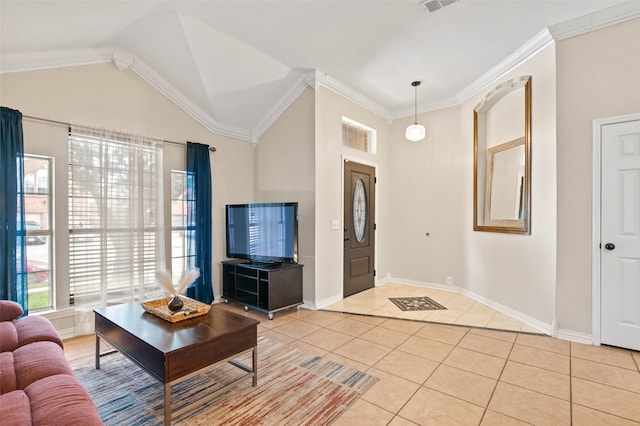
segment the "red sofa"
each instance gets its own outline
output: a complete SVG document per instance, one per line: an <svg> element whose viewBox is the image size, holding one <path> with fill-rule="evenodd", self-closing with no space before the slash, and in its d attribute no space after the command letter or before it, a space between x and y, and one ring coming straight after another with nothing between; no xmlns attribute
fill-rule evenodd
<svg viewBox="0 0 640 426"><path fill-rule="evenodd" d="M20 318L23 313L21 306L13 301L0 300L0 424L4 426L22 425L74 425L103 425L95 406L85 388L73 374L64 354L62 341L51 323L43 317L31 316Z"/></svg>

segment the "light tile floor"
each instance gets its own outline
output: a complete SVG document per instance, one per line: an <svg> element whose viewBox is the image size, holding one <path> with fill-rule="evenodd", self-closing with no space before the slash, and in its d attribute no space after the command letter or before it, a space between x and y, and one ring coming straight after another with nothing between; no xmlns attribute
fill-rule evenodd
<svg viewBox="0 0 640 426"><path fill-rule="evenodd" d="M379 381L337 420L336 425L517 425L528 424L551 425L640 425L640 353L616 348L589 346L532 334L341 313L300 309L276 313L271 321L262 313L254 311L245 312L241 304L215 304L213 309L226 309L259 319L259 334L303 350L359 369L377 377ZM94 337L66 340L65 349L69 358L94 350Z"/></svg>
<svg viewBox="0 0 640 426"><path fill-rule="evenodd" d="M379 382L362 396L335 424L339 425L516 425L527 424L550 425L640 425L640 352L604 346L596 347L518 331L506 331L334 312L299 309L276 313L271 322L264 314L253 311L245 312L240 304L214 305L214 309L226 309L260 319L259 333L266 337L359 369L379 378Z"/></svg>
<svg viewBox="0 0 640 426"><path fill-rule="evenodd" d="M514 331L538 333L543 332L491 308L455 291L450 291L393 283L389 283L360 292L322 309L331 311L358 314L450 324ZM403 311L390 301L389 297L428 297L446 307L446 310L417 311Z"/></svg>

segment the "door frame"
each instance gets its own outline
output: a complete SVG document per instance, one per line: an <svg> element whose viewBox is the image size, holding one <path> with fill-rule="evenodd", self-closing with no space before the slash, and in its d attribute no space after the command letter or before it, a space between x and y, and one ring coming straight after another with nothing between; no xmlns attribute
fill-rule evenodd
<svg viewBox="0 0 640 426"><path fill-rule="evenodd" d="M341 231L345 229L344 218L345 208L344 199L345 177L345 162L353 162L374 168L374 177L377 182L378 174L378 165L377 163L344 154L341 154L341 187L340 191L341 195L341 221L342 226ZM341 273L340 300L344 300L344 258L345 254L344 249L344 232L340 232L341 244ZM377 230L374 230L374 270L377 270L378 260L378 234ZM372 190L375 191L375 200L374 207L376 215L376 224L379 222L378 211L379 198L377 189L378 187L377 183L374 183ZM374 278L374 289L377 285L378 277L377 274Z"/></svg>
<svg viewBox="0 0 640 426"><path fill-rule="evenodd" d="M640 120L640 113L635 113L626 115L597 119L593 120L592 134L593 138L592 177L592 343L597 346L601 346L601 250L600 246L601 230L601 186L602 172L601 168L602 142L602 126L633 121Z"/></svg>

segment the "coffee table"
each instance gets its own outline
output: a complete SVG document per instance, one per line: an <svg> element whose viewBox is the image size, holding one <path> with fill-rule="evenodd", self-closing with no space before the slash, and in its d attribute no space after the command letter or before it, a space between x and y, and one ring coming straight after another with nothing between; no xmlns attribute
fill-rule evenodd
<svg viewBox="0 0 640 426"><path fill-rule="evenodd" d="M259 321L212 306L208 314L172 323L144 311L139 302L133 302L94 310L95 316L96 348L95 361L96 369L100 369L100 358L117 350L144 370L152 377L164 384L164 424L171 425L172 415L178 415L190 409L196 404L203 404L243 379L251 376L253 387L257 386L258 375L257 362L257 325ZM226 361L247 373L183 408L172 413L171 408L171 385L197 374L202 370ZM252 367L247 366L233 359L248 352L252 353ZM116 349L102 352L100 346L101 338Z"/></svg>

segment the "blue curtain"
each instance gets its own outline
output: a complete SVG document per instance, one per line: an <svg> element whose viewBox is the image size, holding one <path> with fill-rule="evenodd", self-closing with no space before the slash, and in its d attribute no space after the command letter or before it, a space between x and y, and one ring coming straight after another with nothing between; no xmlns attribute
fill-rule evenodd
<svg viewBox="0 0 640 426"><path fill-rule="evenodd" d="M0 299L12 300L20 304L26 316L28 312L28 303L26 265L26 240L23 191L23 171L24 157L22 123L22 115L19 111L0 106L0 181L0 234Z"/></svg>
<svg viewBox="0 0 640 426"><path fill-rule="evenodd" d="M212 250L211 237L212 225L211 220L212 198L211 175L209 145L187 142L187 186L188 200L193 200L187 203L188 208L187 215L188 240L187 244L188 250L189 268L198 267L200 271L200 276L187 290L187 296L208 304L212 303L214 299L212 284Z"/></svg>

